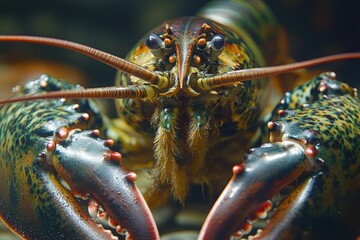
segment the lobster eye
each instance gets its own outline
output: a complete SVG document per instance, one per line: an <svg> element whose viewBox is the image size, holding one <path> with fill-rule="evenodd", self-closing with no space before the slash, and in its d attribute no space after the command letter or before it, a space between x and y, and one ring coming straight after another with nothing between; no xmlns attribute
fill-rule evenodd
<svg viewBox="0 0 360 240"><path fill-rule="evenodd" d="M163 42L161 38L158 36L154 34L150 34L147 38L146 37L145 44L148 48L152 50L156 50L160 48L161 47Z"/></svg>
<svg viewBox="0 0 360 240"><path fill-rule="evenodd" d="M215 35L211 41L211 45L214 50L220 50L224 48L225 44L225 40L223 36L221 35Z"/></svg>

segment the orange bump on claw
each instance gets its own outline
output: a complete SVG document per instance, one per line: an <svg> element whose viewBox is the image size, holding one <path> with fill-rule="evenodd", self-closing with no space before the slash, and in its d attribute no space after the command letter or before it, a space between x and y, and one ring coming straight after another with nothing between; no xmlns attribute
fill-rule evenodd
<svg viewBox="0 0 360 240"><path fill-rule="evenodd" d="M267 123L267 127L271 130L275 129L276 124L272 121L270 121Z"/></svg>
<svg viewBox="0 0 360 240"><path fill-rule="evenodd" d="M126 175L126 179L133 182L136 181L137 177L136 173L132 172L130 172Z"/></svg>
<svg viewBox="0 0 360 240"><path fill-rule="evenodd" d="M116 228L116 232L120 234L122 234L123 228L122 227L118 225Z"/></svg>
<svg viewBox="0 0 360 240"><path fill-rule="evenodd" d="M96 129L92 131L92 134L97 137L99 137L100 133L101 132L97 129Z"/></svg>
<svg viewBox="0 0 360 240"><path fill-rule="evenodd" d="M261 204L261 206L265 211L269 211L272 207L272 202L269 200L266 201Z"/></svg>
<svg viewBox="0 0 360 240"><path fill-rule="evenodd" d="M105 146L110 147L112 147L114 145L114 141L112 139L109 139L105 140Z"/></svg>
<svg viewBox="0 0 360 240"><path fill-rule="evenodd" d="M239 164L241 165L234 165L232 169L233 174L237 175L242 173L243 172L245 167L244 164Z"/></svg>
<svg viewBox="0 0 360 240"><path fill-rule="evenodd" d="M73 107L74 110L78 110L80 107L80 105L78 104L74 104Z"/></svg>
<svg viewBox="0 0 360 240"><path fill-rule="evenodd" d="M236 238L241 238L243 236L243 232L242 231L239 231L235 232L232 236Z"/></svg>
<svg viewBox="0 0 360 240"><path fill-rule="evenodd" d="M110 160L115 161L116 161L120 162L122 159L122 155L118 152L112 152L110 155Z"/></svg>
<svg viewBox="0 0 360 240"><path fill-rule="evenodd" d="M89 120L90 117L88 113L83 113L82 115L82 119L86 121Z"/></svg>
<svg viewBox="0 0 360 240"><path fill-rule="evenodd" d="M48 85L48 81L44 80L43 79L40 83L40 87L42 88L46 88Z"/></svg>
<svg viewBox="0 0 360 240"><path fill-rule="evenodd" d="M108 223L110 227L115 228L116 228L118 224L117 223L113 218L109 218Z"/></svg>
<svg viewBox="0 0 360 240"><path fill-rule="evenodd" d="M317 151L315 147L313 146L308 146L307 148L306 146L305 152L306 156L312 158L313 158L317 155Z"/></svg>
<svg viewBox="0 0 360 240"><path fill-rule="evenodd" d="M284 116L286 113L286 111L284 110L279 110L278 113L280 116Z"/></svg>
<svg viewBox="0 0 360 240"><path fill-rule="evenodd" d="M66 139L68 135L69 132L67 128L64 127L60 128L57 132L57 136L61 139Z"/></svg>
<svg viewBox="0 0 360 240"><path fill-rule="evenodd" d="M266 218L267 214L267 213L272 207L272 202L268 200L268 201L263 202L257 209L255 212L256 217L261 218L259 219L263 219Z"/></svg>
<svg viewBox="0 0 360 240"><path fill-rule="evenodd" d="M116 161L121 163L122 159L122 157L121 153L117 152L109 151L105 151L103 154L105 160L107 160Z"/></svg>
<svg viewBox="0 0 360 240"><path fill-rule="evenodd" d="M56 146L55 142L51 141L49 142L48 142L46 147L48 151L54 151Z"/></svg>
<svg viewBox="0 0 360 240"><path fill-rule="evenodd" d="M245 234L249 234L251 231L253 226L252 225L249 221L245 221L245 222L242 228L243 229L243 233Z"/></svg>

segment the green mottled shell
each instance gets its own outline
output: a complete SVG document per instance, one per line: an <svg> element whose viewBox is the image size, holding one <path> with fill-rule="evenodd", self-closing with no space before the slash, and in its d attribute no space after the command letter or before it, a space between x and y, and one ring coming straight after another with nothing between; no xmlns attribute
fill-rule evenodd
<svg viewBox="0 0 360 240"><path fill-rule="evenodd" d="M0 110L0 174L2 178L0 185L1 194L0 199L2 218L19 233L32 237L31 229L26 229L26 226L41 226L48 226L49 222L57 228L65 224L57 217L60 215L58 206L51 204L54 200L54 193L58 193L59 189L50 189L54 192L50 192L44 186L48 184L51 178L56 178L51 165L46 163L47 159L51 159L51 155L47 155L47 144L57 138L57 131L64 127L69 129L78 128L90 128L102 122L99 112L88 100L72 101L55 100L41 100L15 103L2 106ZM17 92L18 95L39 93L43 92L76 88L75 86L43 74L39 79L29 82ZM62 238L53 228L47 237ZM33 215L34 219L26 219L27 214ZM88 121L88 115L93 119ZM84 117L84 111L88 114Z"/></svg>
<svg viewBox="0 0 360 240"><path fill-rule="evenodd" d="M313 206L311 209L313 215L323 215L336 216L354 202L360 190L360 180L359 176L360 162L360 102L356 95L356 90L345 84L332 79L332 74L327 73L321 75L286 94L274 111L271 121L275 121L276 127L275 132L280 131L283 139L294 139L306 145L315 147L317 155L314 157L321 162L313 162L314 172L320 171L322 176L318 178L316 185L319 189L315 191L314 196L311 196Z"/></svg>

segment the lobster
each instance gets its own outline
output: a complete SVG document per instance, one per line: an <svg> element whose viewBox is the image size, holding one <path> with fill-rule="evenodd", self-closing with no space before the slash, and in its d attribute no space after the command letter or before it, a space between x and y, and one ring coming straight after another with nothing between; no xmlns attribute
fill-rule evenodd
<svg viewBox="0 0 360 240"><path fill-rule="evenodd" d="M280 44L283 34L267 6L262 1L214 1L195 17L185 17L169 21L155 29L136 45L125 60L86 46L58 39L24 36L0 36L0 41L29 42L52 45L77 51L101 61L120 70L114 87L82 89L46 75L20 88L16 97L1 100L1 169L4 180L1 186L1 218L15 232L24 238L41 239L50 237L63 238L114 238L113 233L136 239L159 239L159 234L149 209L165 203L171 198L185 206L193 185L200 185L215 196L220 193L230 175L229 169L233 168L233 176L210 212L200 232L199 239L220 239L237 238L249 233L255 220L264 217L271 208L270 198L278 206L264 230L256 233L257 237L284 238L294 237L295 231L303 238L335 233L323 227L332 224L340 228L335 231L355 237L359 222L352 216L349 206L357 207L356 201L359 197L359 103L355 89L336 81L334 73L325 73L285 94L270 116L265 116L271 104L266 78L273 77L272 82L283 82L279 74L332 61L360 58L360 53L341 54L290 64L286 52ZM120 118L112 121L101 115L95 104L89 98L115 98ZM145 191L145 201L134 184L137 175L127 170L150 173L150 183ZM87 205L92 216L102 223L106 222L116 230L107 231L97 226L84 209ZM301 72L291 76L294 82L302 82ZM86 204L71 196L75 195L88 200ZM101 140L100 132L107 136L114 139ZM262 67L266 64L280 66ZM341 225L344 220L349 224Z"/></svg>

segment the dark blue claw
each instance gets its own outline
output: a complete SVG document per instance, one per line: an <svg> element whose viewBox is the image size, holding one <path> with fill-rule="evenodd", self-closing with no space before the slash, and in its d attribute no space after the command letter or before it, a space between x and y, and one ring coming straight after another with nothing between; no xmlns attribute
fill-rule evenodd
<svg viewBox="0 0 360 240"><path fill-rule="evenodd" d="M233 176L223 192L213 207L206 220L201 230L199 239L229 239L230 235L240 229L246 220L257 208L261 203L271 198L284 187L290 183L303 173L306 168L308 163L303 147L299 144L291 141L267 144L259 148L254 149L247 157L244 163L233 168Z"/></svg>

